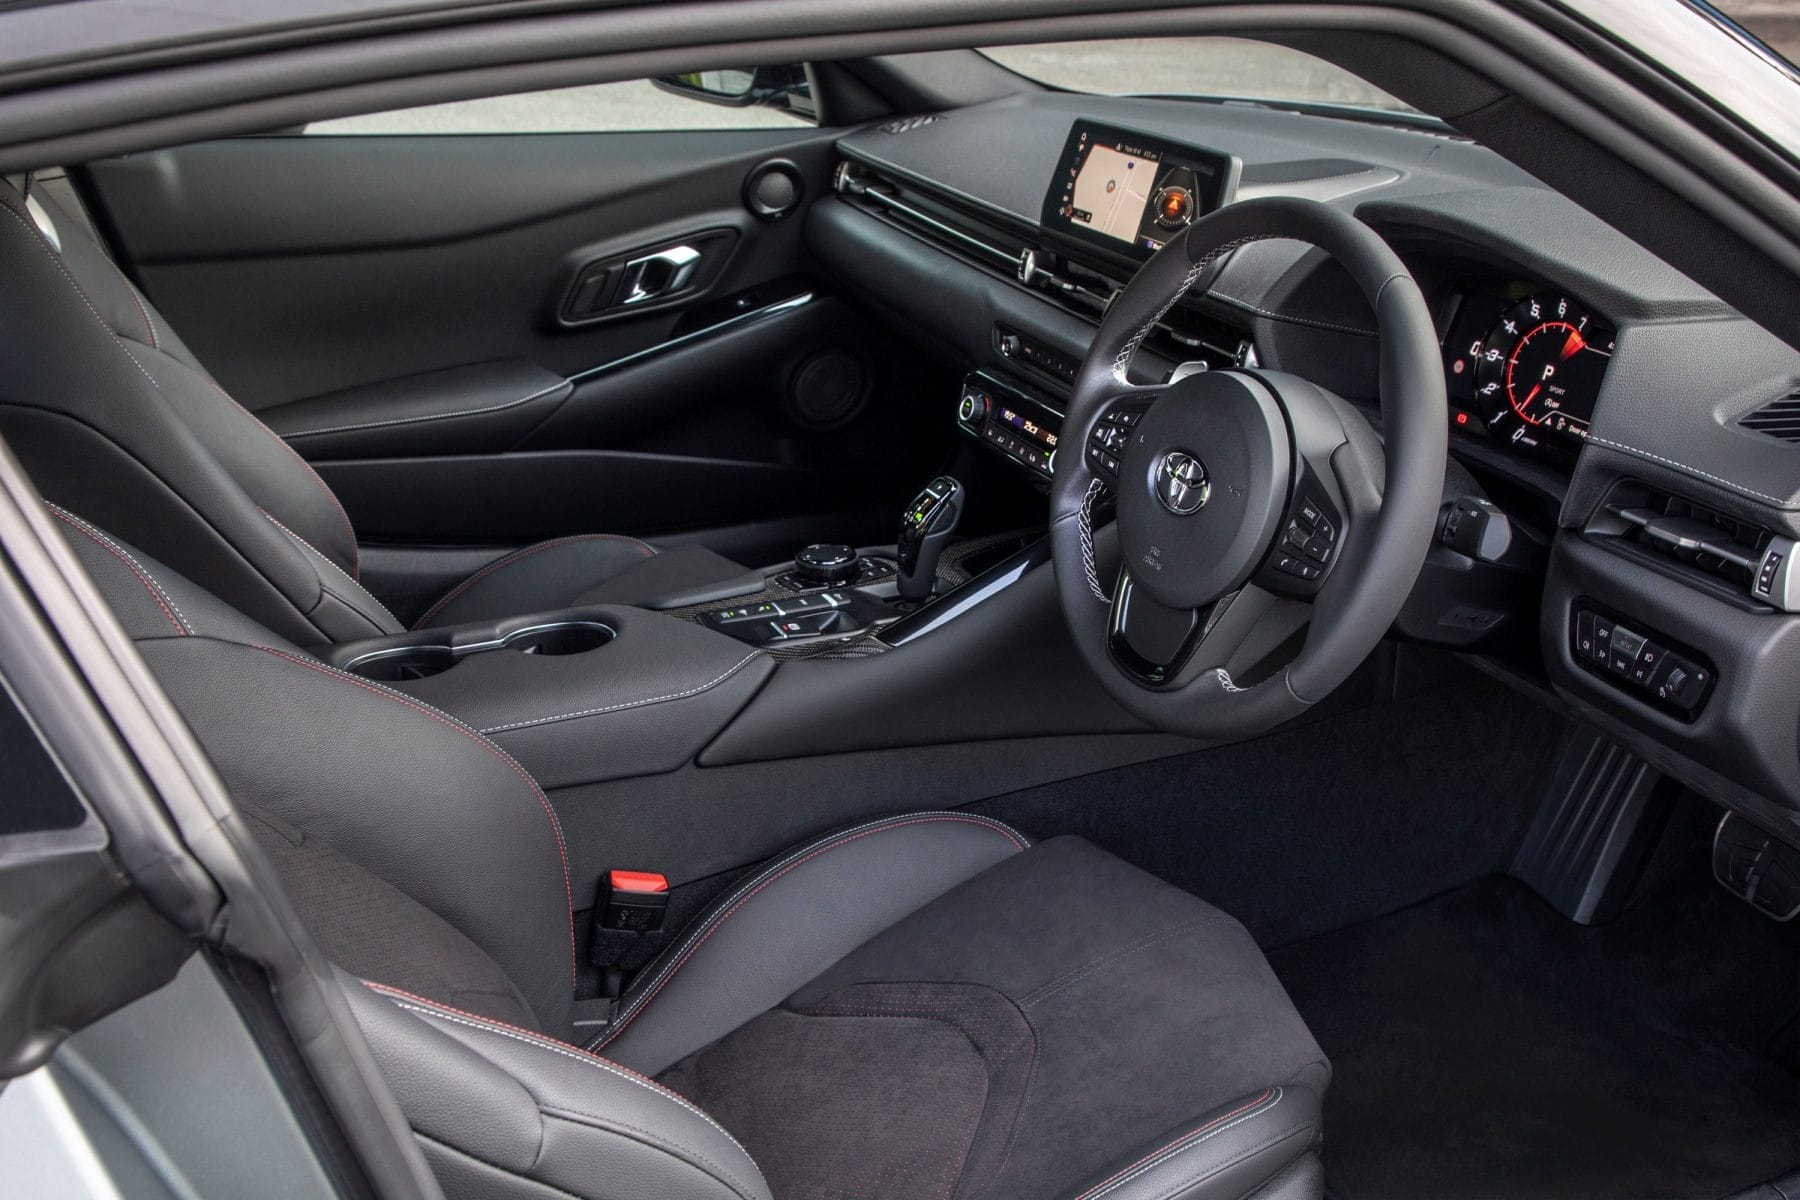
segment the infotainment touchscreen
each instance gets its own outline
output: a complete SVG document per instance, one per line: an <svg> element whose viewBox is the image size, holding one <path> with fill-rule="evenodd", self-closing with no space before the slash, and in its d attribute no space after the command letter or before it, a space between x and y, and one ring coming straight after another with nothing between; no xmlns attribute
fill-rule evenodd
<svg viewBox="0 0 1800 1200"><path fill-rule="evenodd" d="M1236 157L1079 119L1073 125L1044 203L1042 219L1045 228L1069 235L1086 243L1141 262L1202 215L1216 210L1231 199L1241 167Z"/></svg>

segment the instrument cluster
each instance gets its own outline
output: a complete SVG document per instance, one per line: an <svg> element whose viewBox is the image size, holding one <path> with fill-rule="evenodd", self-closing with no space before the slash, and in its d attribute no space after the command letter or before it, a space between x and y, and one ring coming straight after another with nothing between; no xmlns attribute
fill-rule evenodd
<svg viewBox="0 0 1800 1200"><path fill-rule="evenodd" d="M1605 372L1615 349L1616 329L1570 296L1531 284L1515 283L1458 290L1444 345L1449 400L1455 426L1488 435L1520 452L1570 464L1586 439Z"/></svg>

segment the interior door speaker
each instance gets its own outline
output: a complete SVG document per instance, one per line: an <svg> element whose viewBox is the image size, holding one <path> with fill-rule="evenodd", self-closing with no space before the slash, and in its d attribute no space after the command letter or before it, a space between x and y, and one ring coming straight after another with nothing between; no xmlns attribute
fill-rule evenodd
<svg viewBox="0 0 1800 1200"><path fill-rule="evenodd" d="M779 221L793 214L799 207L804 195L804 177L796 164L786 159L769 159L755 166L745 179L742 195L744 205L752 214L765 221Z"/></svg>
<svg viewBox="0 0 1800 1200"><path fill-rule="evenodd" d="M813 352L797 364L790 376L787 392L787 412L791 420L804 427L819 430L840 427L855 419L865 407L869 389L869 375L861 359L845 348L832 347Z"/></svg>

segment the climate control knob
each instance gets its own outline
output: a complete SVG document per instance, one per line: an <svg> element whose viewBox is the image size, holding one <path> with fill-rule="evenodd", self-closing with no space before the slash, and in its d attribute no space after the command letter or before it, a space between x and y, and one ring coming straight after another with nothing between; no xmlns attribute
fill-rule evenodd
<svg viewBox="0 0 1800 1200"><path fill-rule="evenodd" d="M964 424L979 425L985 421L989 410L989 399L983 394L973 390L965 390L961 396L958 407L958 417Z"/></svg>

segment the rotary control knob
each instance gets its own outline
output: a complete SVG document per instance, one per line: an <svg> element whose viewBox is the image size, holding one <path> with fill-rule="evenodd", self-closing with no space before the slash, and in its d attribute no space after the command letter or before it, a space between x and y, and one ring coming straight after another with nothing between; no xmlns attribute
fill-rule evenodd
<svg viewBox="0 0 1800 1200"><path fill-rule="evenodd" d="M806 582L824 585L851 583L859 573L860 557L852 546L841 544L819 543L805 546L795 556L795 572Z"/></svg>
<svg viewBox="0 0 1800 1200"><path fill-rule="evenodd" d="M989 400L984 394L973 390L965 390L961 396L958 406L958 417L964 424L979 425L985 421L989 410Z"/></svg>

